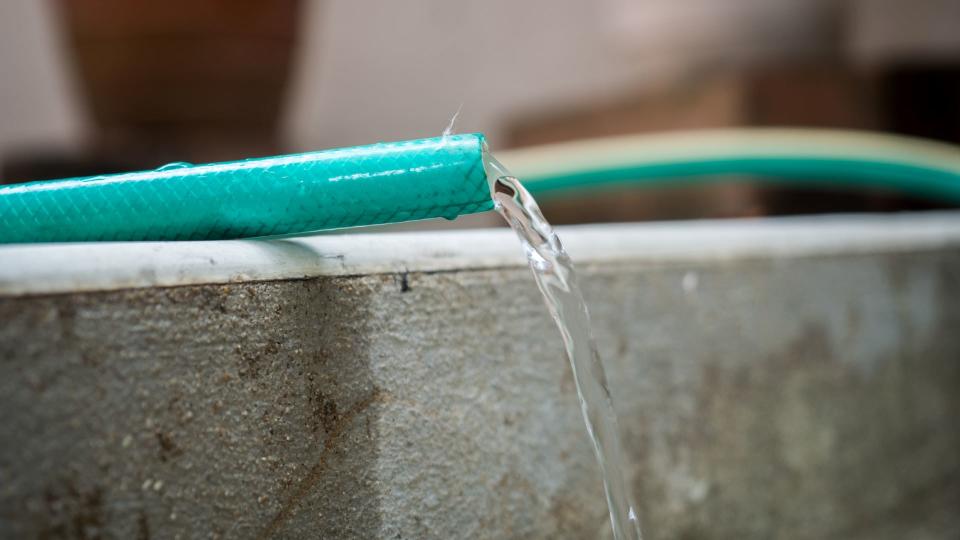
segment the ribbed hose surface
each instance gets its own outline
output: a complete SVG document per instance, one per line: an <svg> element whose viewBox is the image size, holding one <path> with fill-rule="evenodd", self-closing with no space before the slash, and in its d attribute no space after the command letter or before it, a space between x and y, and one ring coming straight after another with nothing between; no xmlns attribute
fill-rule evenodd
<svg viewBox="0 0 960 540"><path fill-rule="evenodd" d="M440 217L452 219L459 215L489 210L493 208L482 162L483 135L468 134L205 165L172 164L153 171L40 182L0 187L0 243L69 241L230 239L294 233Z"/></svg>

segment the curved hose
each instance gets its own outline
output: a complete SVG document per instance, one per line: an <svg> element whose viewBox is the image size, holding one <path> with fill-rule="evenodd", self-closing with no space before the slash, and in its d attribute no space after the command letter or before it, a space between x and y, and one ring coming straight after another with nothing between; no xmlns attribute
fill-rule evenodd
<svg viewBox="0 0 960 540"><path fill-rule="evenodd" d="M899 136L835 130L743 128L737 129L607 138L580 142L566 143L498 153L498 158L536 195L546 196L569 191L626 184L673 185L682 182L704 182L722 180L724 175L755 175L767 181L895 190L907 194L960 203L960 149L950 145Z"/></svg>
<svg viewBox="0 0 960 540"><path fill-rule="evenodd" d="M225 239L299 233L328 229L441 217L452 219L459 215L488 210L493 208L482 162L484 139L481 134L468 134L205 165L171 164L152 171L31 183L0 187L0 243L57 241Z"/></svg>

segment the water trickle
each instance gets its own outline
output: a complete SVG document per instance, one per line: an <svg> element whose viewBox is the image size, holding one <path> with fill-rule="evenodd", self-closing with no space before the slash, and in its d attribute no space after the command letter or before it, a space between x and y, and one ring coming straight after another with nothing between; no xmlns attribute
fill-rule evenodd
<svg viewBox="0 0 960 540"><path fill-rule="evenodd" d="M516 178L487 153L485 163L496 209L516 233L520 240L536 282L551 315L560 331L567 356L571 366L583 416L602 475L614 539L641 539L640 528L632 498L626 484L619 429L604 369L592 333L588 311L577 282L573 264L552 227L544 218L536 202Z"/></svg>

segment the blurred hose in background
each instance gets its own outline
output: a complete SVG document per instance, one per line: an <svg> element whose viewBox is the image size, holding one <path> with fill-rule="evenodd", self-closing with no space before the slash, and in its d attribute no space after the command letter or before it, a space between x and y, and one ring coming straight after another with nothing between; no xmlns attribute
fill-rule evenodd
<svg viewBox="0 0 960 540"><path fill-rule="evenodd" d="M746 175L782 184L884 190L960 204L960 147L919 139L874 133L834 130L743 128L604 138L501 152L496 155L534 194L541 196L624 185L657 186L716 181L730 175Z"/></svg>

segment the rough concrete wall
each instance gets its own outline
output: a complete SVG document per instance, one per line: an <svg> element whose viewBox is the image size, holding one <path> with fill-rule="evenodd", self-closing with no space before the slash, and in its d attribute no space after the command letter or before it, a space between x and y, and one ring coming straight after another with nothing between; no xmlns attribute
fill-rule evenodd
<svg viewBox="0 0 960 540"><path fill-rule="evenodd" d="M580 418L573 385L558 339L525 268L366 276L0 298L0 536L7 538L401 538L600 537L609 533L600 483ZM705 264L586 266L583 280L623 426L647 538L956 538L960 530L960 432L955 425L960 410L960 253L953 251L744 260Z"/></svg>

